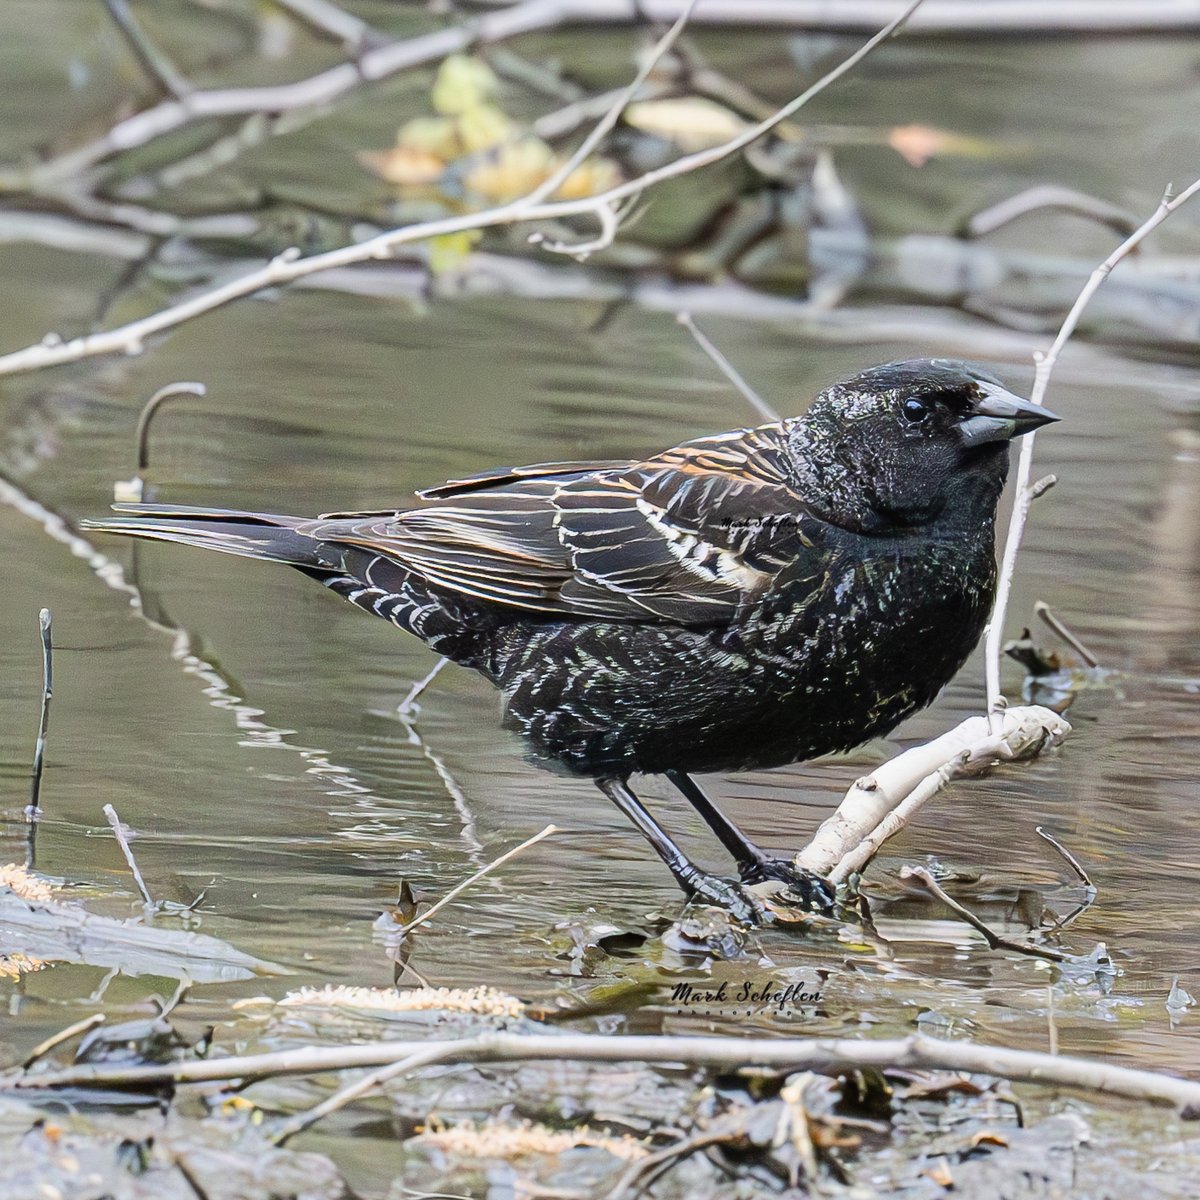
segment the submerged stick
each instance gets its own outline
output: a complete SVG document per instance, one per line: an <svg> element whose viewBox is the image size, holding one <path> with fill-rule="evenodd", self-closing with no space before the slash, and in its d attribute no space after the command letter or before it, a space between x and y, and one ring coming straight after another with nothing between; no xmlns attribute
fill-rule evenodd
<svg viewBox="0 0 1200 1200"><path fill-rule="evenodd" d="M22 1067L26 1069L57 1047L76 1037L91 1031L106 1020L105 1013L95 1013L73 1023L46 1038L32 1049L22 1062Z"/></svg>
<svg viewBox="0 0 1200 1200"><path fill-rule="evenodd" d="M559 832L559 828L551 823L537 834L511 849L464 880L434 904L423 914L409 922L396 932L396 937L403 937L419 926L429 921L432 917L473 884L520 853L553 834Z"/></svg>
<svg viewBox="0 0 1200 1200"><path fill-rule="evenodd" d="M1034 611L1036 615L1058 636L1075 650L1090 668L1099 667L1099 660L1069 627L1055 615L1048 604L1040 600L1035 603Z"/></svg>
<svg viewBox="0 0 1200 1200"><path fill-rule="evenodd" d="M925 867L907 866L900 871L900 879L917 881L930 894L982 935L990 949L1005 949L1056 962L1070 961L1074 956L1054 948L1040 946L1029 941L1021 942L996 933L979 917L957 901L942 889Z"/></svg>
<svg viewBox="0 0 1200 1200"><path fill-rule="evenodd" d="M116 503L142 502L145 487L144 477L149 465L149 435L152 422L164 401L184 395L203 397L207 394L204 383L189 381L181 381L166 385L155 392L146 403L139 417L135 433L136 449L136 471L132 480L115 482L113 490L113 498Z"/></svg>
<svg viewBox="0 0 1200 1200"><path fill-rule="evenodd" d="M445 1056L442 1046L435 1045L423 1050L419 1050L395 1063L376 1069L309 1109L296 1114L278 1126L267 1138L275 1146L281 1146L289 1139L331 1113L338 1111L391 1080L427 1064L439 1061Z"/></svg>
<svg viewBox="0 0 1200 1200"><path fill-rule="evenodd" d="M456 1040L386 1040L339 1046L306 1047L257 1054L134 1066L84 1064L49 1072L16 1072L0 1079L0 1084L16 1091L70 1087L128 1087L173 1082L177 1084L235 1080L249 1081L286 1075L309 1075L345 1069L387 1066L426 1052L441 1062L483 1062L553 1060L691 1065L730 1070L843 1071L866 1067L967 1071L1016 1081L1076 1089L1174 1106L1184 1119L1200 1119L1200 1082L1095 1060L915 1035L900 1039L848 1038L748 1038L737 1036L686 1036L579 1034L523 1034L492 1032Z"/></svg>
<svg viewBox="0 0 1200 1200"><path fill-rule="evenodd" d="M42 813L40 797L48 730L49 716L53 687L52 618L50 609L42 608L39 614L39 627L42 650L43 676L39 723L32 768L30 802L25 811L27 823L27 842L26 865L32 869L36 855L36 829Z"/></svg>
<svg viewBox="0 0 1200 1200"><path fill-rule="evenodd" d="M152 909L157 907L148 890L129 844L126 828L119 819L114 807L110 804L104 804L103 811L130 870L146 907Z"/></svg>

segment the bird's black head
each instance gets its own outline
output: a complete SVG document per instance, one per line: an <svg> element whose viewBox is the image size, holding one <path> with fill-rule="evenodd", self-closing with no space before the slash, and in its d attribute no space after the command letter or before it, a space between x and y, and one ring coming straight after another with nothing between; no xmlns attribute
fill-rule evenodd
<svg viewBox="0 0 1200 1200"><path fill-rule="evenodd" d="M945 515L969 525L992 520L1007 475L1009 440L1059 418L1007 391L999 381L982 369L950 359L913 359L876 366L822 391L807 413L790 423L789 450L802 493L822 514L839 525L865 532L928 524Z"/></svg>

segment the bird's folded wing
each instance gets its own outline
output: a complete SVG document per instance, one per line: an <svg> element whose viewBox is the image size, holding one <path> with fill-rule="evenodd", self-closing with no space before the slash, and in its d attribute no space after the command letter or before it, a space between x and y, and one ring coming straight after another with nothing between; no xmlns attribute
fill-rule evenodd
<svg viewBox="0 0 1200 1200"><path fill-rule="evenodd" d="M432 490L434 504L399 514L348 514L302 527L309 536L371 548L403 564L434 587L481 600L558 617L709 625L726 623L743 603L752 602L804 548L802 503L787 485L777 427L701 439L640 463L560 464L504 471Z"/></svg>

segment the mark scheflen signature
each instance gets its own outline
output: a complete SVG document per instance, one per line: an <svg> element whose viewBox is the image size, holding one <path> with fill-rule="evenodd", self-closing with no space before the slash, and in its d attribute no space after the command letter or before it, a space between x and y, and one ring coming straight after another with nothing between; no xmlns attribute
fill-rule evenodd
<svg viewBox="0 0 1200 1200"><path fill-rule="evenodd" d="M802 518L801 513L776 513L736 518L725 518L720 521L720 528L736 534L770 532L786 526L799 524Z"/></svg>
<svg viewBox="0 0 1200 1200"><path fill-rule="evenodd" d="M725 980L714 986L707 983L700 986L685 982L676 983L671 994L671 1001L685 1009L716 1009L729 1013L743 1012L747 1016L768 1009L783 1012L817 1005L822 997L818 987L803 982L787 984L769 978L764 981L747 980L736 982Z"/></svg>

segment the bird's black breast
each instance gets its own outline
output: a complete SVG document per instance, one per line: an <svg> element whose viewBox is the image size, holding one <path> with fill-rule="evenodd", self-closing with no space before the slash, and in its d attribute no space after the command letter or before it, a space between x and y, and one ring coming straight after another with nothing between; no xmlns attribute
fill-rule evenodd
<svg viewBox="0 0 1200 1200"><path fill-rule="evenodd" d="M486 672L504 690L506 721L527 739L533 758L577 773L597 775L676 769L695 772L764 768L852 748L930 703L965 661L983 629L996 580L989 535L939 541L920 536L870 542L866 554L859 538L834 546L746 608L728 625L706 629L657 624L520 622L493 631Z"/></svg>

